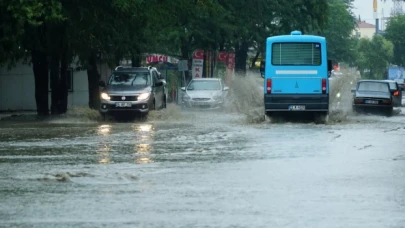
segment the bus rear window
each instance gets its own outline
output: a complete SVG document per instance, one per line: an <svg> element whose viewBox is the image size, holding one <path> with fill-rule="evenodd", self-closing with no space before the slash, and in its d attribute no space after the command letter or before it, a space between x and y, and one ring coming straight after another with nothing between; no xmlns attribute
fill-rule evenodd
<svg viewBox="0 0 405 228"><path fill-rule="evenodd" d="M310 43L304 42L306 43L272 43L272 65L298 65L313 66L317 66L321 65L321 47L320 43Z"/></svg>

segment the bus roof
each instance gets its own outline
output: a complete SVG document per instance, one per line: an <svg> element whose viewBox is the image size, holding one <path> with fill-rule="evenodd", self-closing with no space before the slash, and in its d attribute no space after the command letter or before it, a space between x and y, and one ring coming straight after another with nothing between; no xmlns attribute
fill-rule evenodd
<svg viewBox="0 0 405 228"><path fill-rule="evenodd" d="M268 43L281 42L318 42L323 43L327 40L324 37L312 35L278 35L280 36L276 36L268 37L267 40Z"/></svg>

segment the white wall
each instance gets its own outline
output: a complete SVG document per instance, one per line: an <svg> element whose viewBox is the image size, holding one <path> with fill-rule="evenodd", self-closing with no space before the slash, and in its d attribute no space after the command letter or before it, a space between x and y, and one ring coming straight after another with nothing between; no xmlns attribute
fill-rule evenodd
<svg viewBox="0 0 405 228"><path fill-rule="evenodd" d="M34 77L33 73L32 66L20 63L10 70L5 67L0 67L0 111L11 110L36 110ZM68 92L68 108L75 106L88 106L88 88L87 71L73 71L73 92ZM50 92L49 95L49 106L50 102Z"/></svg>

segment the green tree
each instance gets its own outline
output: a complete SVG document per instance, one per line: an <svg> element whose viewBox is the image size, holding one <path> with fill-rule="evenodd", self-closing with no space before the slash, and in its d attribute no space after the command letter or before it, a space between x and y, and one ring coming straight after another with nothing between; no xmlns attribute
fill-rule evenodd
<svg viewBox="0 0 405 228"><path fill-rule="evenodd" d="M0 30L0 61L0 65L8 64L12 67L18 59L30 57L33 69L35 82L35 96L37 108L38 115L49 115L48 94L48 64L49 36L47 36L50 23L56 23L64 20L62 13L62 7L60 1L56 0L5 0L0 2L1 15Z"/></svg>
<svg viewBox="0 0 405 228"><path fill-rule="evenodd" d="M361 38L358 43L356 50L358 54L355 64L359 70L362 78L375 79L384 79L384 73L389 63L392 59L393 55L393 44L380 35L376 35L370 40L366 38Z"/></svg>
<svg viewBox="0 0 405 228"><path fill-rule="evenodd" d="M326 28L320 34L326 37L328 48L328 58L338 62L345 62L351 64L354 62L355 56L355 52L356 38L352 36L352 33L355 28L355 18L351 11L351 1L333 0L329 0L329 7L328 22Z"/></svg>
<svg viewBox="0 0 405 228"><path fill-rule="evenodd" d="M398 15L396 16L391 18L387 24L385 37L389 40L394 44L394 52L393 63L398 65L403 66L405 65L405 38L404 40L405 34L405 15Z"/></svg>

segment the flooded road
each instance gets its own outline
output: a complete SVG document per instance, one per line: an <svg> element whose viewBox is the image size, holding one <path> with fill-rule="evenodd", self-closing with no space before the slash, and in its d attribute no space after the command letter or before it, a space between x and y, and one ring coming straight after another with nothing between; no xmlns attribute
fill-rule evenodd
<svg viewBox="0 0 405 228"><path fill-rule="evenodd" d="M241 115L226 113L204 112L186 112L181 119L128 122L65 121L42 123L28 123L0 122L0 227L341 227L405 227L405 151L404 147L405 131L405 110L392 117L376 116L349 116L343 120L325 125L310 123L271 123L247 124Z"/></svg>

